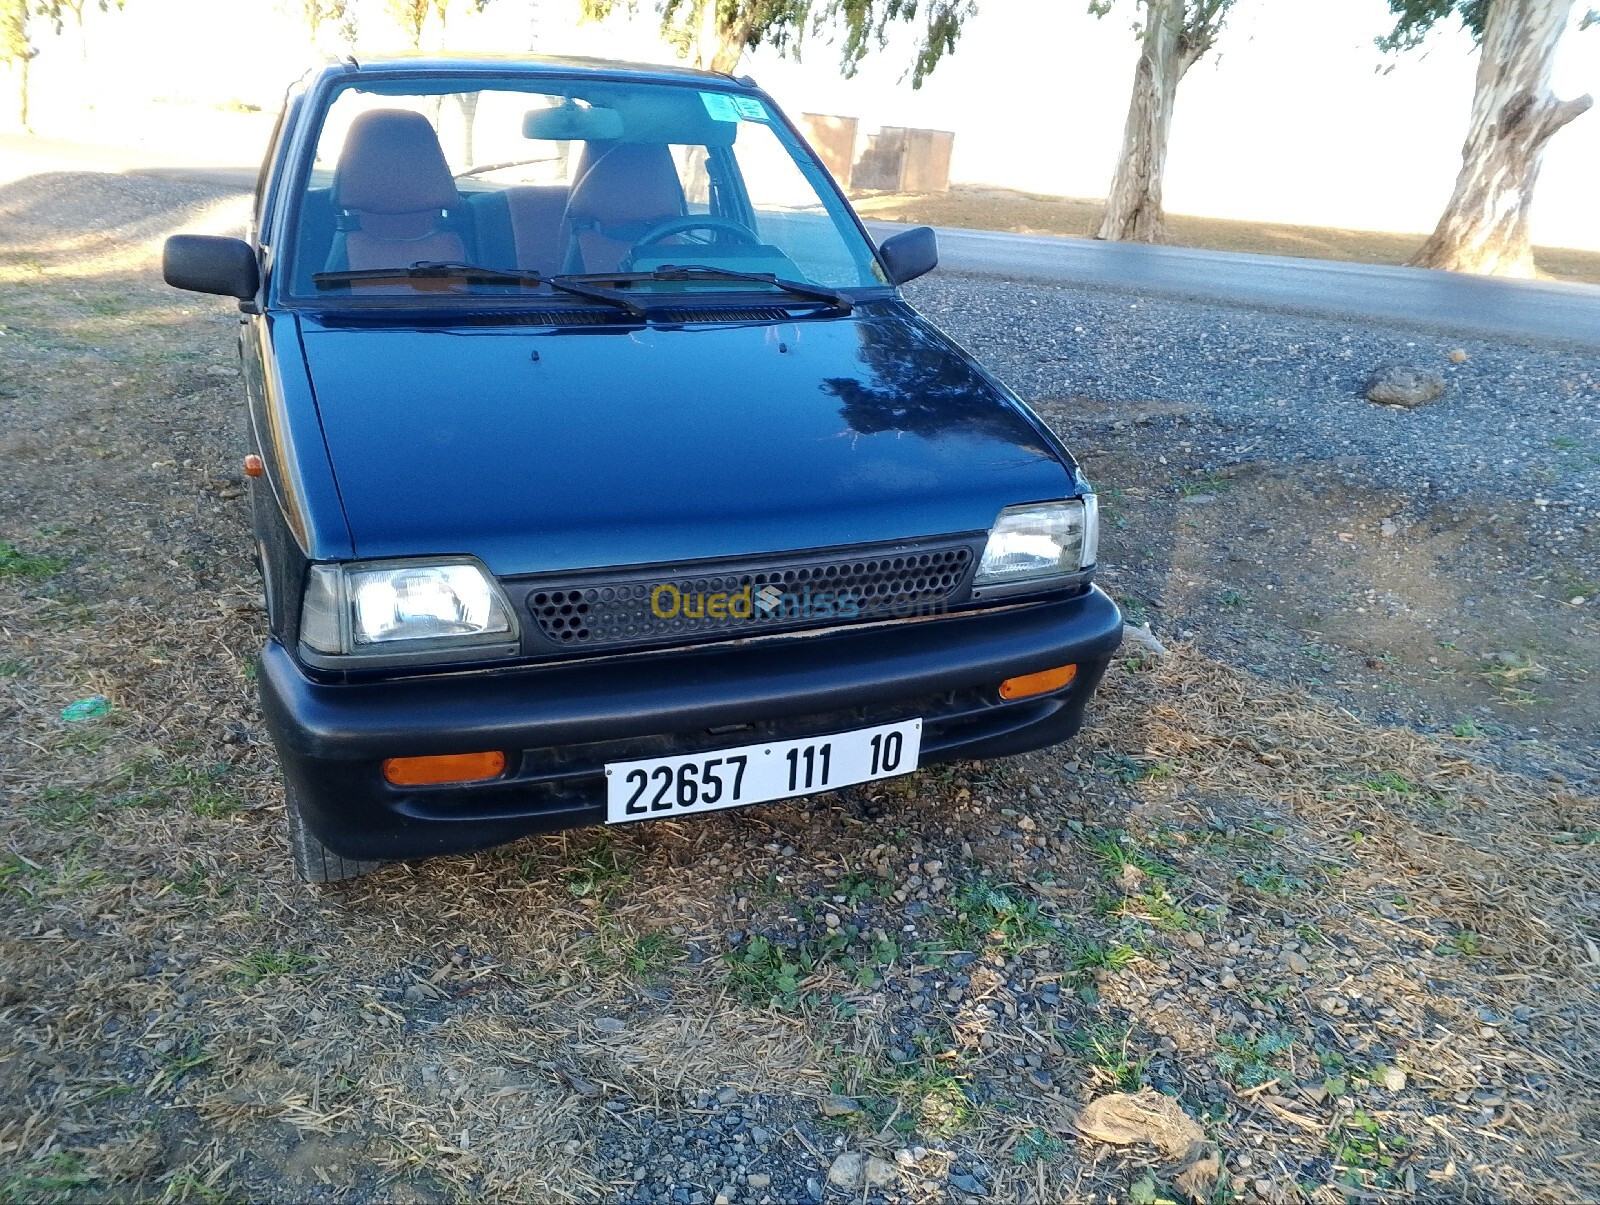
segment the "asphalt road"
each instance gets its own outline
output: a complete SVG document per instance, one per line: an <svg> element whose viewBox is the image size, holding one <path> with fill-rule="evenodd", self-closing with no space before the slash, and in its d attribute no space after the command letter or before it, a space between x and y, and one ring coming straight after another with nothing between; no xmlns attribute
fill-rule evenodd
<svg viewBox="0 0 1600 1205"><path fill-rule="evenodd" d="M939 228L940 271L1037 283L1098 287L1146 295L1193 299L1304 314L1401 323L1480 336L1495 336L1600 347L1600 287L1562 282L1508 280L1420 269L1077 239ZM868 228L881 239L904 227L871 221Z"/></svg>

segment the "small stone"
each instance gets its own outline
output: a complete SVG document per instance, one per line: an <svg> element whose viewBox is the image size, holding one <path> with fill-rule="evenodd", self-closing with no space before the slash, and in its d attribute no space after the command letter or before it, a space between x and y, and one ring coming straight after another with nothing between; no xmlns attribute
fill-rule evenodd
<svg viewBox="0 0 1600 1205"><path fill-rule="evenodd" d="M851 1098L835 1095L823 1098L819 1103L819 1110L824 1117L834 1118L848 1116L861 1111L858 1102Z"/></svg>
<svg viewBox="0 0 1600 1205"><path fill-rule="evenodd" d="M1053 1086L1053 1078L1049 1072L1041 1069L1030 1069L1026 1074L1028 1080L1035 1087L1041 1090L1050 1090Z"/></svg>
<svg viewBox="0 0 1600 1205"><path fill-rule="evenodd" d="M593 1021L594 1028L601 1033L613 1035L622 1033L626 1028L626 1023L620 1019L612 1017L600 1017Z"/></svg>
<svg viewBox="0 0 1600 1205"><path fill-rule="evenodd" d="M727 1189L718 1192L714 1200L714 1205L732 1205L733 1198Z"/></svg>
<svg viewBox="0 0 1600 1205"><path fill-rule="evenodd" d="M841 919L838 914L830 912L826 915L825 920L826 926L830 929L836 929L840 927Z"/></svg>
<svg viewBox="0 0 1600 1205"><path fill-rule="evenodd" d="M864 1170L864 1179L867 1186L873 1188L885 1188L898 1182L898 1172L894 1164L879 1157L874 1156L867 1158Z"/></svg>
<svg viewBox="0 0 1600 1205"><path fill-rule="evenodd" d="M1463 349L1459 348L1455 348L1447 353L1447 358L1450 362L1458 364L1466 362L1469 357L1467 352Z"/></svg>
<svg viewBox="0 0 1600 1205"><path fill-rule="evenodd" d="M956 1173L948 1176L948 1183L958 1190L973 1196L987 1196L987 1191L981 1183L973 1177L966 1174Z"/></svg>
<svg viewBox="0 0 1600 1205"><path fill-rule="evenodd" d="M1391 518L1384 518L1380 524L1380 535L1385 538L1390 538L1398 534L1399 528L1398 524Z"/></svg>
<svg viewBox="0 0 1600 1205"><path fill-rule="evenodd" d="M771 1178L769 1175L760 1173L753 1173L747 1176L746 1181L748 1187L754 1190L760 1190L765 1189L771 1185Z"/></svg>
<svg viewBox="0 0 1600 1205"><path fill-rule="evenodd" d="M1284 961L1289 970L1297 974L1307 974L1310 970L1309 961L1302 955L1294 950L1285 955Z"/></svg>
<svg viewBox="0 0 1600 1205"><path fill-rule="evenodd" d="M917 1161L910 1149L902 1148L895 1152L894 1160L897 1164L903 1167L913 1167Z"/></svg>
<svg viewBox="0 0 1600 1205"><path fill-rule="evenodd" d="M1205 943L1203 934L1195 930L1188 930L1184 936L1185 943L1192 948L1199 948L1203 947Z"/></svg>
<svg viewBox="0 0 1600 1205"><path fill-rule="evenodd" d="M1432 402L1443 394L1445 387L1444 379L1438 375L1410 365L1390 364L1375 368L1365 383L1365 397L1376 404L1409 408Z"/></svg>
<svg viewBox="0 0 1600 1205"><path fill-rule="evenodd" d="M1388 1064L1379 1067L1375 1074L1374 1081L1390 1092L1398 1092L1404 1089L1407 1083L1407 1077L1405 1071Z"/></svg>
<svg viewBox="0 0 1600 1205"><path fill-rule="evenodd" d="M738 1090L730 1086L722 1089L717 1093L716 1100L721 1104L726 1105L731 1104L738 1100L739 1096Z"/></svg>
<svg viewBox="0 0 1600 1205"><path fill-rule="evenodd" d="M1219 978L1219 984L1224 989L1230 989L1235 988L1238 984L1238 980L1236 975L1231 969L1224 969Z"/></svg>
<svg viewBox="0 0 1600 1205"><path fill-rule="evenodd" d="M860 1152L846 1151L837 1156L829 1168L827 1175L828 1182L835 1186L847 1189L858 1189L864 1180L866 1159Z"/></svg>

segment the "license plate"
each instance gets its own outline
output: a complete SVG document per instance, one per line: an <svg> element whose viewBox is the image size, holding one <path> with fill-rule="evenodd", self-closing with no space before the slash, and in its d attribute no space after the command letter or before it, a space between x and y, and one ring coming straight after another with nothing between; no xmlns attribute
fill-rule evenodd
<svg viewBox="0 0 1600 1205"><path fill-rule="evenodd" d="M826 736L755 744L688 755L608 764L605 768L607 779L607 823L614 824L711 811L800 796L912 772L917 769L920 750L921 720L917 719Z"/></svg>

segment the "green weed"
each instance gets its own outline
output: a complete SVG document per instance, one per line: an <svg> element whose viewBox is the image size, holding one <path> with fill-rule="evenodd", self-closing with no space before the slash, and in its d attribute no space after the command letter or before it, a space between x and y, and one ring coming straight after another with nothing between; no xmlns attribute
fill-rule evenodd
<svg viewBox="0 0 1600 1205"><path fill-rule="evenodd" d="M633 868L638 859L619 850L610 836L603 831L593 844L575 858L561 873L568 892L579 898L592 897L604 899L631 881Z"/></svg>
<svg viewBox="0 0 1600 1205"><path fill-rule="evenodd" d="M0 1175L0 1201L8 1205L40 1205L44 1203L68 1202L82 1198L82 1190L96 1178L85 1170L81 1157L64 1151L55 1151L42 1157L29 1160L12 1171Z"/></svg>
<svg viewBox="0 0 1600 1205"><path fill-rule="evenodd" d="M1071 940L1067 943L1069 968L1075 973L1103 969L1114 972L1122 970L1141 957L1140 952L1129 945L1118 943L1108 945L1094 940Z"/></svg>
<svg viewBox="0 0 1600 1205"><path fill-rule="evenodd" d="M312 957L291 951L284 951L262 948L241 958L234 973L252 984L269 977L283 975L295 975L313 966L316 962Z"/></svg>
<svg viewBox="0 0 1600 1205"><path fill-rule="evenodd" d="M1099 1071L1119 1090L1134 1091L1143 1086L1148 1055L1134 1052L1133 1026L1126 1024L1119 1025L1105 1020L1089 1020L1065 1037L1065 1044L1089 1065Z"/></svg>
<svg viewBox="0 0 1600 1205"><path fill-rule="evenodd" d="M1386 770L1375 776L1360 781L1360 785L1377 793L1389 792L1406 795L1415 793L1418 787L1395 770Z"/></svg>
<svg viewBox="0 0 1600 1205"><path fill-rule="evenodd" d="M1023 896L1015 886L997 886L981 880L972 880L958 888L953 897L956 916L945 923L946 936L954 948L976 952L991 947L1008 954L1043 946L1061 938L1059 928L1043 916L1036 900Z"/></svg>
<svg viewBox="0 0 1600 1205"><path fill-rule="evenodd" d="M1038 1162L1052 1163L1064 1153L1065 1147L1063 1141L1035 1125L1023 1134L1013 1148L1012 1156L1015 1164L1022 1165Z"/></svg>
<svg viewBox="0 0 1600 1205"><path fill-rule="evenodd" d="M905 1064L886 1075L871 1077L865 1085L869 1093L888 1104L887 1117L878 1123L879 1130L886 1126L905 1134L916 1132L936 1140L947 1140L969 1128L979 1115L967 1093L962 1078L945 1071ZM874 1114L884 1112L881 1106L873 1110Z"/></svg>
<svg viewBox="0 0 1600 1205"><path fill-rule="evenodd" d="M52 828L72 828L80 826L101 810L98 799L92 792L80 789L57 787L47 787L40 792L37 803L28 809L29 817Z"/></svg>
<svg viewBox="0 0 1600 1205"><path fill-rule="evenodd" d="M0 541L0 578L39 579L51 576L63 570L69 564L65 558L23 552L10 542Z"/></svg>
<svg viewBox="0 0 1600 1205"><path fill-rule="evenodd" d="M1306 881L1276 866L1246 868L1238 872L1236 878L1238 882L1254 890L1280 898L1289 898L1308 889L1309 885Z"/></svg>
<svg viewBox="0 0 1600 1205"><path fill-rule="evenodd" d="M1328 1136L1329 1152L1335 1164L1345 1169L1344 1182L1353 1187L1361 1187L1364 1173L1374 1174L1380 1182L1386 1180L1398 1157L1408 1145L1403 1135L1387 1135L1378 1121L1364 1111L1359 1109L1336 1122Z"/></svg>
<svg viewBox="0 0 1600 1205"><path fill-rule="evenodd" d="M1286 1087L1294 1083L1289 1069L1275 1065L1291 1051L1294 1041L1291 1034L1280 1032L1248 1037L1224 1033L1217 1039L1221 1049L1215 1060L1222 1073L1240 1087L1248 1089L1274 1079Z"/></svg>
<svg viewBox="0 0 1600 1205"><path fill-rule="evenodd" d="M1127 867L1132 867L1145 877L1156 880L1170 880L1176 877L1177 870L1148 853L1131 837L1121 830L1102 831L1092 830L1085 833L1084 839L1097 859L1103 863L1112 877L1120 879Z"/></svg>

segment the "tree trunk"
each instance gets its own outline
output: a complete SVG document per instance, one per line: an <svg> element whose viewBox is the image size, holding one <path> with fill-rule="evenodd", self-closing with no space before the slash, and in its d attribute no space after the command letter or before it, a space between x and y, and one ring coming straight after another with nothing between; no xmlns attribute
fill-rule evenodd
<svg viewBox="0 0 1600 1205"><path fill-rule="evenodd" d="M1125 123L1121 153L1096 238L1158 243L1166 239L1162 201L1162 179L1177 85L1196 57L1184 48L1185 0L1146 0L1146 25Z"/></svg>
<svg viewBox="0 0 1600 1205"><path fill-rule="evenodd" d="M1563 126L1587 110L1593 102L1588 95L1562 103L1549 92L1548 83L1555 54L1573 7L1573 0L1492 0L1482 41L1469 129L1463 149L1463 163L1449 202L1434 231L1410 263L1414 266L1523 277L1535 274L1528 217L1546 143Z"/></svg>
<svg viewBox="0 0 1600 1205"><path fill-rule="evenodd" d="M19 113L22 129L28 133L32 133L30 118L30 66L32 53L30 48L24 51L19 63Z"/></svg>
<svg viewBox="0 0 1600 1205"><path fill-rule="evenodd" d="M735 20L731 25L723 22L719 0L701 0L696 28L695 47L695 65L706 70L731 74L742 58L747 34L744 21Z"/></svg>

